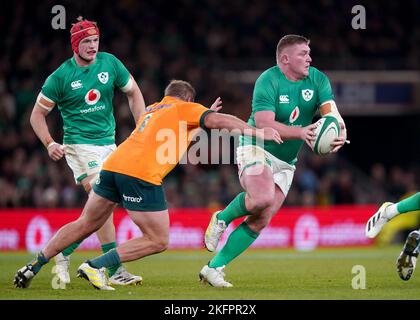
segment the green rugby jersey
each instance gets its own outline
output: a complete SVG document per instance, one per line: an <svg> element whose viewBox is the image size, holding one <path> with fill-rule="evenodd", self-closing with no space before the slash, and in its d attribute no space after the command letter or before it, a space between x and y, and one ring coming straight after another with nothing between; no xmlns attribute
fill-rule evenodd
<svg viewBox="0 0 420 320"><path fill-rule="evenodd" d="M321 104L329 100L334 99L330 83L326 75L313 67L309 67L309 75L305 78L296 82L288 80L278 66L274 66L263 72L256 81L253 94L252 105L252 112L248 124L255 126L254 116L257 111L273 111L275 114L275 120L286 125L303 127L311 124L315 115ZM303 140L286 140L280 145L272 141L263 141L265 150L269 152L279 159L290 164L294 164L297 160L297 155L304 142ZM243 136L239 139L241 145L255 144L255 139L247 136Z"/></svg>
<svg viewBox="0 0 420 320"><path fill-rule="evenodd" d="M122 88L128 84L130 79L130 74L121 61L111 54L103 52L98 52L94 63L88 66L78 66L73 56L67 60L46 79L41 91L42 95L56 104L60 111L64 125L64 131L63 144L84 144L107 145L115 143L115 119L113 115L113 99L115 87Z"/></svg>

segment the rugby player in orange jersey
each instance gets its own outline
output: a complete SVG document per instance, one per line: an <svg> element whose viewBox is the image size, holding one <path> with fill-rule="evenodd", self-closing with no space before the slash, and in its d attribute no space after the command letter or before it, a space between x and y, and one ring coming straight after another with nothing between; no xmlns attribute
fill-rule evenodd
<svg viewBox="0 0 420 320"><path fill-rule="evenodd" d="M187 149L189 142L180 141L199 127L211 129L225 129L258 138L283 143L279 134L274 128L257 129L231 115L217 113L193 101L195 97L195 89L187 82L173 79L165 90L165 97L159 102L147 107L145 112L139 120L134 131L106 160L81 215L77 220L62 227L47 244L35 259L17 271L15 278L15 285L20 288L27 288L33 278L49 260L75 241L84 239L97 230L103 225L118 203L122 204L133 221L140 229L143 236L129 240L99 257L84 262L78 269L78 276L85 278L97 289L106 290L115 290L109 284L103 269L119 263L136 260L149 255L158 253L167 249L169 240L169 216L161 181L177 164ZM159 137L171 131L177 138L174 147L176 156L172 159L163 158L158 150L162 145ZM221 102L218 98L211 109L218 109Z"/></svg>

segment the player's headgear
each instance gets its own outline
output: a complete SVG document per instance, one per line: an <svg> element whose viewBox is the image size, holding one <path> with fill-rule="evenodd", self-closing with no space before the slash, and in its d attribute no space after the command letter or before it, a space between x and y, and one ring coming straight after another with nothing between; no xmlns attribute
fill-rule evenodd
<svg viewBox="0 0 420 320"><path fill-rule="evenodd" d="M79 53L79 45L80 41L87 37L94 35L100 35L99 29L96 24L96 22L85 20L81 20L83 19L79 17L77 23L73 24L72 28L70 30L72 50L77 54Z"/></svg>

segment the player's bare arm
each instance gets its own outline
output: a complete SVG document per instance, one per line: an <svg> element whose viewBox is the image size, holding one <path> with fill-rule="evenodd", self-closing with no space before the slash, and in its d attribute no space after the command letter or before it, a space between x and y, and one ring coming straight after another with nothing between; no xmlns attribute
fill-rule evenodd
<svg viewBox="0 0 420 320"><path fill-rule="evenodd" d="M138 120L144 112L145 110L145 102L142 94L141 91L132 75L130 75L130 87L125 92L128 100L129 106L135 121L137 123Z"/></svg>
<svg viewBox="0 0 420 320"><path fill-rule="evenodd" d="M331 151L331 153L336 153L345 143L349 143L351 142L347 140L347 132L346 128L345 123L339 112L335 103L333 100L323 103L320 107L320 112L321 116L327 116L327 115L335 117L340 125L341 129L341 131L340 136L335 139L331 145L334 147Z"/></svg>
<svg viewBox="0 0 420 320"><path fill-rule="evenodd" d="M46 122L46 118L49 113L55 106L54 102L48 101L47 99L40 96L37 100L32 111L30 118L30 122L33 129L37 136L44 145L48 152L50 158L56 161L60 160L65 154L64 149L62 145L54 141L50 133Z"/></svg>
<svg viewBox="0 0 420 320"><path fill-rule="evenodd" d="M257 128L271 127L278 131L281 137L287 140L300 139L306 142L310 147L315 138L314 130L316 126L312 124L305 127L291 126L286 125L275 120L275 113L271 111L259 111L255 113L254 117Z"/></svg>
<svg viewBox="0 0 420 320"><path fill-rule="evenodd" d="M253 127L236 117L231 115L213 112L209 114L205 117L204 124L207 128L212 129L227 129L230 131L239 130L241 134L253 136L263 139L267 140L271 140L279 143L283 142L280 135L278 131L270 127L264 127L262 132Z"/></svg>

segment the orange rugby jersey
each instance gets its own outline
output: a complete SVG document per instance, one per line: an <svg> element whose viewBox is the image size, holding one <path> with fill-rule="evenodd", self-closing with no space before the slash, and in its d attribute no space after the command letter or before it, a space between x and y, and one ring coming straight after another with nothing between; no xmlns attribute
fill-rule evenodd
<svg viewBox="0 0 420 320"><path fill-rule="evenodd" d="M163 179L176 165L180 160L190 143L190 132L202 125L206 115L210 110L200 104L188 102L172 97L166 96L161 101L147 107L146 111L139 120L135 129L131 134L108 158L103 164L102 170L115 172L138 178L156 185L160 185Z"/></svg>

